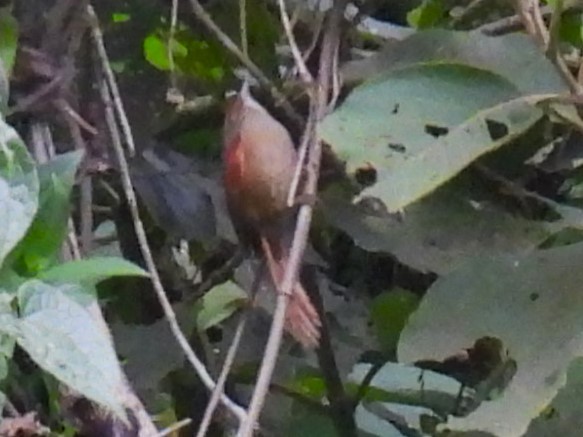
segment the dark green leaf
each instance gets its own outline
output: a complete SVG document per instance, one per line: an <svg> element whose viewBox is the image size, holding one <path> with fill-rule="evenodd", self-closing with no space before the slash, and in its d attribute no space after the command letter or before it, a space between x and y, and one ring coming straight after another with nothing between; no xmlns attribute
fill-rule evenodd
<svg viewBox="0 0 583 437"><path fill-rule="evenodd" d="M20 246L22 258L29 272L38 272L49 266L53 261L61 246L67 231L67 224L70 208L70 194L75 181L75 174L83 156L81 150L58 155L47 163L39 166L38 170L40 185L39 208L35 219Z"/></svg>
<svg viewBox="0 0 583 437"><path fill-rule="evenodd" d="M573 437L578 437L583 427L583 417L580 413L579 405L583 396L583 358L580 357L573 360L569 366L567 373L567 378L564 386L558 391L557 395L553 400L530 425L527 432L523 437L545 437L550 436Z"/></svg>
<svg viewBox="0 0 583 437"><path fill-rule="evenodd" d="M547 223L528 220L506 210L489 185L470 175L464 173L431 194L406 208L402 217L397 218L383 214L376 214L364 208L362 204L354 205L345 200L324 197L323 210L330 222L350 236L356 244L368 251L392 253L402 263L421 271L442 274L452 271L469 257L510 253L519 254L531 251L556 231L560 227L551 226Z"/></svg>
<svg viewBox="0 0 583 437"><path fill-rule="evenodd" d="M382 350L391 353L395 353L400 334L409 316L417 307L419 299L416 295L406 290L396 289L381 294L372 301L371 308L371 319L379 342Z"/></svg>
<svg viewBox="0 0 583 437"><path fill-rule="evenodd" d="M6 7L0 7L0 62L2 64L8 75L11 71L14 63L18 39L18 24L16 20L12 15L10 6ZM0 102L5 102L2 98L0 94Z"/></svg>
<svg viewBox="0 0 583 437"><path fill-rule="evenodd" d="M447 426L455 430L479 430L499 436L522 435L533 417L537 416L545 405L551 401L564 382L565 371L573 357L583 353L580 340L583 329L583 295L580 291L583 277L580 261L583 256L583 243L536 252L524 257L506 256L475 259L434 283L402 332L398 351L399 359L406 362L428 359L440 361L473 345L476 340L485 337L494 337L501 341L517 367L516 372L500 397L483 404L467 418L450 419Z"/></svg>
<svg viewBox="0 0 583 437"><path fill-rule="evenodd" d="M516 88L500 76L471 67L446 63L429 65L419 65L392 72L372 82L357 87L341 107L326 118L320 127L323 139L331 145L339 157L346 162L348 171L353 174L363 169L374 172L376 183L364 189L361 195L380 198L391 212L398 211L427 194L457 174L477 158L509 142L530 128L544 114L529 99L521 98Z"/></svg>
<svg viewBox="0 0 583 437"><path fill-rule="evenodd" d="M24 236L33 220L38 207L39 182L37 172L33 162L17 133L0 118L0 224L0 267L4 261L6 257Z"/></svg>
<svg viewBox="0 0 583 437"><path fill-rule="evenodd" d="M515 87L519 93L524 95L568 92L568 87L558 70L528 35L514 33L498 37L489 37L479 32L465 32L434 29L416 33L402 41L391 45L377 54L361 61L350 62L343 67L343 77L349 81L358 81L385 74L390 71L399 70L405 67L421 63L446 63L460 64L491 72L501 76ZM536 71L538 74L519 74L527 71Z"/></svg>

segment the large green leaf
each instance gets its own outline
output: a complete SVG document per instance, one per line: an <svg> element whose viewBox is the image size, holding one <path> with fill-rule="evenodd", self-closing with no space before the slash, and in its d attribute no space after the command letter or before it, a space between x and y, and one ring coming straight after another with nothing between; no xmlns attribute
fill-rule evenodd
<svg viewBox="0 0 583 437"><path fill-rule="evenodd" d="M0 246L0 267L6 256L24 236L33 220L38 207L39 182L35 166L25 146L14 129L9 126L0 117Z"/></svg>
<svg viewBox="0 0 583 437"><path fill-rule="evenodd" d="M428 359L441 360L473 345L476 340L486 336L499 338L518 367L516 373L500 397L485 403L467 417L450 419L448 426L455 430L478 430L492 433L499 437L523 435L532 417L536 417L564 383L566 369L573 357L583 353L583 296L581 289L583 270L580 266L583 255L583 243L536 252L524 257L506 256L475 259L434 283L401 334L398 355L401 361L408 362Z"/></svg>
<svg viewBox="0 0 583 437"><path fill-rule="evenodd" d="M540 415L530 425L527 432L523 437L545 437L549 436L576 437L580 436L583 425L583 417L580 410L581 400L583 397L583 358L579 357L572 361L567 372L567 380L565 386L559 390L557 395L548 408L542 411Z"/></svg>
<svg viewBox="0 0 583 437"><path fill-rule="evenodd" d="M138 266L122 258L114 257L95 257L70 262L58 265L40 273L38 277L42 280L61 283L81 283L93 285L107 278L117 276L148 276L148 273Z"/></svg>
<svg viewBox="0 0 583 437"><path fill-rule="evenodd" d="M19 288L21 314L21 318L2 322L2 329L13 335L19 344L41 368L88 398L109 408L121 417L125 417L122 401L118 396L120 387L123 382L121 370L110 339L99 323L95 322L90 312L58 288L35 280L30 280Z"/></svg>
<svg viewBox="0 0 583 437"><path fill-rule="evenodd" d="M21 255L29 271L36 272L41 270L51 264L55 255L60 248L67 231L67 221L69 216L70 206L69 197L75 181L76 172L83 156L82 151L75 151L59 155L47 163L39 166L38 171L40 186L39 205L38 212L31 226L21 244Z"/></svg>
<svg viewBox="0 0 583 437"><path fill-rule="evenodd" d="M370 252L384 252L393 254L400 262L420 271L442 274L452 271L469 257L510 253L515 254L527 253L535 248L557 230L558 226L551 226L547 223L532 221L508 212L490 187L465 171L454 180L439 188L431 195L407 207L401 217L397 218L364 207L360 204L352 205L347 201L327 196L323 198L323 211L330 222L350 236L357 245Z"/></svg>
<svg viewBox="0 0 583 437"><path fill-rule="evenodd" d="M442 29L433 29L416 33L400 42L391 44L377 54L364 60L348 63L343 69L343 76L347 81L361 80L384 74L389 71L420 63L457 63L496 73L514 85L524 95L568 92L568 87L557 69L528 35L515 33L497 37L489 37L478 31L473 32L450 31ZM528 72L536 72L536 74L525 74Z"/></svg>
<svg viewBox="0 0 583 437"><path fill-rule="evenodd" d="M532 105L530 100L521 97L517 88L498 75L471 67L450 64L412 66L392 72L375 81L357 87L342 106L325 119L321 127L321 133L324 140L331 144L338 156L346 162L348 172L353 173L360 169L375 170L376 182L361 194L381 198L391 212L400 210L428 193L455 175L480 156L497 148L523 133L542 117L542 111Z"/></svg>
<svg viewBox="0 0 583 437"><path fill-rule="evenodd" d="M11 13L10 7L0 7L0 64L1 62L8 75L12 69L15 59L18 40L18 23ZM0 94L0 107L2 107L3 98Z"/></svg>
<svg viewBox="0 0 583 437"><path fill-rule="evenodd" d="M13 67L16 51L18 39L18 25L16 19L12 16L10 7L0 7L0 114L6 110L8 104L9 88L9 79L11 71Z"/></svg>

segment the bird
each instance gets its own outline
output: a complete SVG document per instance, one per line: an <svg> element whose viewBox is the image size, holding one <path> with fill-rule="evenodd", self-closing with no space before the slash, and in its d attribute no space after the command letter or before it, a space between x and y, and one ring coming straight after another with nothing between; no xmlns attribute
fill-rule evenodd
<svg viewBox="0 0 583 437"><path fill-rule="evenodd" d="M227 206L231 220L242 244L256 249L264 258L276 290L281 293L281 285L289 254L289 243L293 234L293 211L288 205L288 195L298 159L297 152L288 130L251 96L248 83L244 82L240 91L227 99L223 132L223 181ZM290 296L286 312L285 328L305 349L312 349L318 346L320 335L321 319L302 284L297 280Z"/></svg>

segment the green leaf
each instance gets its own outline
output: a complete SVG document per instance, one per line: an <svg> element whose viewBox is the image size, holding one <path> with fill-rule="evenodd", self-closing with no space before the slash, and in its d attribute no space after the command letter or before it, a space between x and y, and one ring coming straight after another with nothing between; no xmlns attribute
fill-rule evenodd
<svg viewBox="0 0 583 437"><path fill-rule="evenodd" d="M156 33L154 33L149 35L144 39L143 48L144 57L148 62L158 69L165 71L170 69L168 54L167 41ZM188 51L187 47L180 43L177 39L172 40L172 52L176 62L179 58L188 56Z"/></svg>
<svg viewBox="0 0 583 437"><path fill-rule="evenodd" d="M28 296L21 309L22 318L7 321L6 316L2 317L1 329L8 330L16 337L18 343L39 366L70 387L90 399L114 411L119 416L125 419L125 412L119 396L119 390L124 382L118 361L110 339L100 323L96 322L89 311L61 291L60 287L52 286L33 279L22 286L18 294Z"/></svg>
<svg viewBox="0 0 583 437"><path fill-rule="evenodd" d="M580 291L583 275L580 263L583 256L583 244L578 244L535 252L527 256L503 256L473 259L454 272L437 280L429 290L417 310L410 318L401 335L398 353L399 361L410 362L429 359L441 361L474 344L476 340L485 337L493 337L500 340L518 368L501 396L483 404L466 418L450 418L448 428L461 431L472 430L488 432L500 437L522 435L533 417L537 416L543 407L550 402L564 383L565 372L572 358L583 353L581 343L583 328L583 295Z"/></svg>
<svg viewBox="0 0 583 437"><path fill-rule="evenodd" d="M21 256L29 272L38 272L49 266L54 260L67 233L67 224L70 208L70 194L75 181L76 172L83 156L83 151L75 151L56 156L50 161L38 167L38 172L40 184L39 207L35 218L31 226L21 244Z"/></svg>
<svg viewBox="0 0 583 437"><path fill-rule="evenodd" d="M342 69L343 78L348 81L361 81L421 63L438 64L460 64L497 74L516 87L519 93L524 95L569 92L568 86L555 66L544 54L528 35L515 33L497 37L489 37L478 31L472 32L451 31L439 29L417 32L400 42L389 45L377 54L360 61L349 62ZM523 71L536 71L538 74L516 74Z"/></svg>
<svg viewBox="0 0 583 437"><path fill-rule="evenodd" d="M6 257L24 236L33 220L38 207L39 182L37 173L33 162L17 133L0 118L0 224L0 268Z"/></svg>
<svg viewBox="0 0 583 437"><path fill-rule="evenodd" d="M96 257L92 258L73 261L58 265L40 273L37 277L45 281L60 283L80 283L93 285L105 279L116 276L136 276L147 277L149 274L138 266L122 258L112 257Z"/></svg>
<svg viewBox="0 0 583 437"><path fill-rule="evenodd" d="M468 257L489 255L526 253L534 249L558 229L544 222L528 220L505 210L503 202L487 183L465 172L428 196L407 207L400 219L366 210L361 204L355 205L346 200L336 199L330 196L322 196L323 211L330 222L351 237L357 245L368 251L391 253L402 263L422 272L448 273L466 261Z"/></svg>
<svg viewBox="0 0 583 437"><path fill-rule="evenodd" d="M543 113L527 99L521 97L513 85L498 75L462 65L448 64L415 65L392 72L381 78L356 88L341 107L326 118L321 126L322 137L346 163L348 172L354 173L361 169L374 170L377 183L363 190L362 195L380 198L390 211L398 211L427 194L454 176L480 156L507 143L523 133L542 117Z"/></svg>
<svg viewBox="0 0 583 437"><path fill-rule="evenodd" d="M302 437L307 436L330 437L334 437L338 436L333 423L329 415L319 413L308 408L296 400L293 404L292 414L289 421L286 425L284 430L282 430L280 435L287 437Z"/></svg>
<svg viewBox="0 0 583 437"><path fill-rule="evenodd" d="M543 437L550 436L573 437L579 437L583 424L583 417L580 413L579 405L583 396L583 358L580 357L575 359L571 362L567 372L567 379L564 387L560 389L557 395L549 406L543 410L539 416L531 423L524 437Z"/></svg>
<svg viewBox="0 0 583 437"><path fill-rule="evenodd" d="M441 0L424 0L422 4L416 8L410 11L407 15L407 23L412 27L419 29L426 29L437 25L442 22L446 14L446 10Z"/></svg>
<svg viewBox="0 0 583 437"><path fill-rule="evenodd" d="M372 301L371 308L371 319L379 342L382 350L391 353L395 352L400 334L409 316L417 307L419 299L416 295L406 290L396 289L379 295Z"/></svg>
<svg viewBox="0 0 583 437"><path fill-rule="evenodd" d="M9 75L13 67L16 54L18 39L18 23L11 13L11 6L0 7L0 61L7 73ZM0 94L0 102L3 102L2 96Z"/></svg>
<svg viewBox="0 0 583 437"><path fill-rule="evenodd" d="M200 309L197 315L197 325L200 330L205 330L216 325L229 317L246 302L248 298L247 293L234 283L229 281L215 287L206 294L201 301Z"/></svg>
<svg viewBox="0 0 583 437"><path fill-rule="evenodd" d="M113 23L123 23L127 22L131 19L131 15L127 13L113 13L111 18Z"/></svg>

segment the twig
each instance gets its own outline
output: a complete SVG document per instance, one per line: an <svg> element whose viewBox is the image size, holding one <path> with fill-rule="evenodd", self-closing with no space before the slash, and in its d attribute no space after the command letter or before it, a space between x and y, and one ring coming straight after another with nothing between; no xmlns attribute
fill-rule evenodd
<svg viewBox="0 0 583 437"><path fill-rule="evenodd" d="M354 401L346 394L337 365L331 341L329 328L326 319L323 317L321 329L320 346L317 351L318 363L322 373L326 388L328 403L329 401L329 413L338 436L345 437L354 437L356 434L356 425L354 419ZM324 314L323 300L319 291L318 287L313 287L314 293L310 293L314 303L319 313Z"/></svg>
<svg viewBox="0 0 583 437"><path fill-rule="evenodd" d="M247 57L249 56L248 49L247 21L247 4L246 0L240 0L239 3L240 35L241 41L241 46L243 54Z"/></svg>
<svg viewBox="0 0 583 437"><path fill-rule="evenodd" d="M188 425L192 422L192 419L188 418L186 418L182 420L177 422L163 430L159 433L157 437L164 437L171 434L176 432L178 430Z"/></svg>
<svg viewBox="0 0 583 437"><path fill-rule="evenodd" d="M313 132L313 127L308 125L307 126L303 136L302 141L298 150L298 156L296 166L294 170L294 175L289 189L287 203L288 207L293 207L296 202L296 197L299 187L299 183L301 179L306 158L309 144L310 140L308 133ZM308 118L308 123L314 123L313 117Z"/></svg>
<svg viewBox="0 0 583 437"><path fill-rule="evenodd" d="M278 393L300 403L316 413L320 415L324 415L329 416L330 412L328 406L324 405L320 402L294 390L282 385L275 383L270 383L270 391L274 393Z"/></svg>
<svg viewBox="0 0 583 437"><path fill-rule="evenodd" d="M355 409L361 401L365 396L372 380L385 363L384 362L380 362L375 364L371 365L365 376L359 385L356 393L353 400L353 405Z"/></svg>
<svg viewBox="0 0 583 437"><path fill-rule="evenodd" d="M214 390L208 403L199 429L197 433L197 437L204 437L211 423L214 411L224 390L224 386L232 366L241 341L241 339L245 329L248 317L248 312L244 311L238 324L231 344L228 351L222 368Z"/></svg>
<svg viewBox="0 0 583 437"><path fill-rule="evenodd" d="M525 28L524 27L522 19L520 15L517 14L512 16L503 18L490 23L485 24L477 28L478 31L490 36L498 36ZM540 11L543 17L550 15L553 11L548 5L540 9Z"/></svg>
<svg viewBox="0 0 583 437"><path fill-rule="evenodd" d="M99 26L99 21L91 4L87 5L87 12L91 24L92 34L102 66L104 72L108 87L111 91L115 112L119 120L124 137L127 143L128 151L131 158L135 155L135 146L130 126L120 95L116 80L108 58L104 43L103 34Z"/></svg>
<svg viewBox="0 0 583 437"><path fill-rule="evenodd" d="M556 38L552 38L552 34L546 27L541 9L538 0L515 0L515 4L518 14L521 18L527 32L532 36L535 41L556 65L559 71L569 86L572 92L579 94L582 92L581 87L569 69L560 53L556 42ZM557 27L560 22L560 17L562 9L562 1L557 1L556 9L553 13L551 20L553 27Z"/></svg>
<svg viewBox="0 0 583 437"><path fill-rule="evenodd" d="M310 43L303 53L302 58L305 61L307 61L311 54L312 54L316 47L321 34L325 15L323 12L318 11L315 25L312 34L312 39ZM302 4L298 3L298 10L301 5Z"/></svg>
<svg viewBox="0 0 583 437"><path fill-rule="evenodd" d="M515 7L528 34L530 34L541 48L546 49L549 39L549 34L543 19L538 0L514 0Z"/></svg>
<svg viewBox="0 0 583 437"><path fill-rule="evenodd" d="M170 23L169 35L167 45L167 54L169 67L170 83L171 88L173 92L178 90L177 89L175 67L173 47L174 47L175 35L177 22L178 4L178 0L172 0Z"/></svg>
<svg viewBox="0 0 583 437"><path fill-rule="evenodd" d="M288 262L286 266L280 292L278 296L270 333L255 388L248 411L248 416L238 433L238 437L248 437L252 436L255 425L265 400L278 354L282 336L287 305L294 286L296 282L301 259L306 246L313 210L312 205L306 204L300 206L293 241ZM333 60L340 35L341 22L348 0L337 0L331 9L322 45L316 93L311 92L310 107L310 116L315 122L308 122L307 128L311 130L305 134L309 139L309 160L307 166L307 177L304 194L314 195L316 191L322 150L322 146L317 133L317 124L326 114L330 89Z"/></svg>
<svg viewBox="0 0 583 437"><path fill-rule="evenodd" d="M71 106L65 99L58 99L56 102L57 107L65 114L65 116L71 119L76 123L84 130L88 133L94 136L98 134L98 130L81 117Z"/></svg>
<svg viewBox="0 0 583 437"><path fill-rule="evenodd" d="M205 410L202 421L196 436L201 437L205 436L211 423L214 411L219 401L219 397L223 392L226 381L233 364L237 352L245 329L248 318L248 312L244 311L239 321L231 344L229 348L215 388ZM260 266L256 271L250 294L250 304L252 305L258 290L260 286L262 277L264 273L266 263L262 262Z"/></svg>
<svg viewBox="0 0 583 437"><path fill-rule="evenodd" d="M238 248L231 258L225 262L222 266L211 272L205 280L196 289L195 299L204 294L216 285L225 281L242 262L244 259L245 253L242 248Z"/></svg>
<svg viewBox="0 0 583 437"><path fill-rule="evenodd" d="M282 24L297 68L300 77L305 84L309 84L313 82L313 78L306 65L295 39L288 14L286 9L285 0L278 0L278 2Z"/></svg>
<svg viewBox="0 0 583 437"><path fill-rule="evenodd" d="M80 216L81 249L86 256L90 251L92 246L93 232L93 215L92 211L93 199L93 185L91 176L84 171L81 183L81 192L79 204ZM65 117L75 149L80 150L87 154L87 149L86 144L81 132L79 124L69 117Z"/></svg>
<svg viewBox="0 0 583 437"><path fill-rule="evenodd" d="M485 4L489 2L489 0L472 0L463 10L462 12L451 20L450 26L454 29L464 23L467 19L473 15Z"/></svg>
<svg viewBox="0 0 583 437"><path fill-rule="evenodd" d="M131 181L128 163L124 153L121 140L111 105L112 101L106 83L102 81L100 88L102 98L105 105L105 114L113 145L120 167L122 184L131 214L135 230L143 257L146 263L154 289L174 336L191 364L207 388L212 391L215 384L204 365L196 355L179 326L173 309L167 297L159 276L147 239L144 227L139 215L136 197ZM242 422L246 417L246 411L223 394L221 399L225 406Z"/></svg>
<svg viewBox="0 0 583 437"><path fill-rule="evenodd" d="M287 115L301 126L302 119L284 95L279 91L275 85L237 46L216 24L202 6L198 0L189 0L194 14L208 29L218 40L222 45L236 57L262 85L266 86L270 91L273 97L282 107L286 112Z"/></svg>

